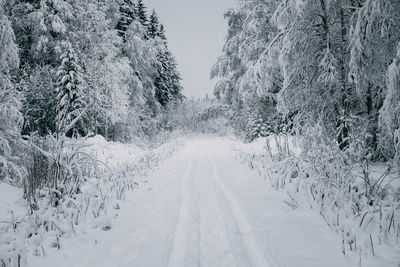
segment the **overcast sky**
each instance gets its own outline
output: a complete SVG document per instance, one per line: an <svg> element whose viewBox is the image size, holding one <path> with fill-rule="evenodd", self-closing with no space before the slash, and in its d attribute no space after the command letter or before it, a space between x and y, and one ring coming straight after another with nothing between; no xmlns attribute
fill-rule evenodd
<svg viewBox="0 0 400 267"><path fill-rule="evenodd" d="M221 53L222 47L226 36L227 24L223 17L223 13L225 9L236 6L236 0L144 0L149 12L153 9L157 11L161 22L165 25L169 46L176 57L179 65L179 69L183 79L184 93L188 98L195 97L202 97L207 94L212 95L213 88L216 81L209 81L210 70L216 59Z"/></svg>

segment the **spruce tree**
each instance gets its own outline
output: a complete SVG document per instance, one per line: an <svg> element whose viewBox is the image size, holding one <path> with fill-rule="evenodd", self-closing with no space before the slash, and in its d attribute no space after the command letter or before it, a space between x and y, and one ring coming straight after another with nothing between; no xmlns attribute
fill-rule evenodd
<svg viewBox="0 0 400 267"><path fill-rule="evenodd" d="M148 37L150 38L154 38L159 37L160 26L158 17L155 10L153 10L151 16L149 17L148 28Z"/></svg>
<svg viewBox="0 0 400 267"><path fill-rule="evenodd" d="M165 41L166 41L167 38L166 38L164 25L162 24L160 24L158 32L158 37Z"/></svg>
<svg viewBox="0 0 400 267"><path fill-rule="evenodd" d="M146 8L142 0L138 0L137 4L136 5L136 13L138 17L139 21L143 26L147 26L148 19L147 18L147 13Z"/></svg>
<svg viewBox="0 0 400 267"><path fill-rule="evenodd" d="M156 64L157 72L157 76L154 81L154 85L156 89L155 96L157 100L162 106L166 106L170 102L175 100L179 101L183 99L182 91L182 87L180 83L181 79L180 75L177 69L177 65L175 60L172 54L169 50L167 46L166 38L163 25L159 23L158 17L154 9L149 19L147 28L148 38L159 38L161 41L160 50L158 51L157 58L158 64Z"/></svg>
<svg viewBox="0 0 400 267"><path fill-rule="evenodd" d="M119 36L123 37L125 42L125 35L128 28L131 23L136 19L135 12L135 4L130 0L123 0L120 6L119 10L120 14L120 18L118 23L116 27Z"/></svg>
<svg viewBox="0 0 400 267"><path fill-rule="evenodd" d="M159 103L164 106L173 101L179 101L183 100L182 89L183 89L180 83L181 79L180 75L177 69L177 65L175 60L170 51L166 50L158 54L157 58L160 64L158 71L158 75L155 80L156 93L156 97Z"/></svg>
<svg viewBox="0 0 400 267"><path fill-rule="evenodd" d="M82 94L80 88L80 81L79 74L80 68L78 64L77 56L71 44L67 42L63 44L64 48L64 53L60 56L61 63L56 74L57 109L56 122L57 132L62 133L66 133L70 130L67 128L79 115L83 106Z"/></svg>

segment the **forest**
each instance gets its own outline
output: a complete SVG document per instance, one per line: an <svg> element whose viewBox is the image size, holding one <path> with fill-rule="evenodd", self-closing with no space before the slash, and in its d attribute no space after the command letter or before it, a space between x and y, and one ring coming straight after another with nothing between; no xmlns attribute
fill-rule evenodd
<svg viewBox="0 0 400 267"><path fill-rule="evenodd" d="M337 240L339 257L346 255L352 260L337 266L399 266L400 255L400 0L242 0L222 14L227 22L225 44L209 76L217 81L212 98L192 99L185 97L177 61L168 44L167 31L155 10L150 11L142 0L0 0L0 188L7 185L21 193L27 210L21 216L0 210L0 266L48 266L44 264L30 265L32 256L45 258L47 247L62 249L64 240L80 234L80 225L89 224L102 231L114 230L111 221L125 197L147 183L141 181L176 157L180 159L182 168L188 164L187 175L170 175L182 177L181 205L168 260L159 265L147 261L144 266L198 266L182 255L188 248L182 245L191 217L187 212L194 189L200 197L200 203L210 201L211 209L198 203L200 227L199 234L206 241L217 227L229 232L218 216L214 216L215 229L202 222L201 212L232 214L240 233L253 231L251 235L243 234L242 241L249 263L236 259L234 254L219 263L210 256L209 266L254 266L297 266L280 259L279 252L266 252L244 208L245 204L227 184L234 184L224 172L223 162L233 155L238 166L244 165L255 171L275 190L282 194L282 203L294 212L309 207L322 222ZM208 188L215 186L224 198L230 211L219 211ZM206 186L198 177L202 175L216 178ZM232 241L213 240L222 248ZM304 262L304 266L322 266L317 263ZM4 195L0 202L14 197ZM212 253L206 249L205 258ZM224 154L220 150L233 152Z"/></svg>

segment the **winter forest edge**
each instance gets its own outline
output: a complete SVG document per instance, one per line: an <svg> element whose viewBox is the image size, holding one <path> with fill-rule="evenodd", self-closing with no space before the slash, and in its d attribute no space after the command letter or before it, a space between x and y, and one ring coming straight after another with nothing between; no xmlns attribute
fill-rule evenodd
<svg viewBox="0 0 400 267"><path fill-rule="evenodd" d="M28 210L20 216L13 213L0 213L0 267L29 266L29 256L44 257L49 249L62 249L63 240L79 234L78 227L88 222L103 231L108 231L113 227L108 218L111 211L119 209L118 202L138 186L138 182L175 154L194 136L216 136L228 142L239 164L244 164L256 171L275 189L286 194L285 204L295 211L303 205L311 207L340 239L340 253L353 259L360 266L375 258L394 257L392 262L400 260L400 0L240 0L237 6L224 12L228 30L222 52L211 70L211 78L219 80L214 89L214 97L195 100L184 97L176 59L168 46L167 32L155 11L149 11L143 0L0 0L0 185L6 185L21 191ZM256 143L262 148L261 152L251 149ZM132 157L125 161L117 157Z"/></svg>

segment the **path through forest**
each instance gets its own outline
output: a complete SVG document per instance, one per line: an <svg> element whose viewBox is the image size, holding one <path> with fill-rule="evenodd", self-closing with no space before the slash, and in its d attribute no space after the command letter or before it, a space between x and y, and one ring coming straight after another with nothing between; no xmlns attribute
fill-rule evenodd
<svg viewBox="0 0 400 267"><path fill-rule="evenodd" d="M65 267L82 267L86 266L109 267L121 267L126 266L151 267L166 266L170 267L193 266L218 267L277 266L326 266L358 266L341 253L340 238L327 227L320 216L306 207L293 210L282 201L286 199L285 193L276 191L254 171L236 161L227 139L207 137L190 138L181 150L172 158L163 163L138 189L128 194L126 201L120 203L121 208L111 230L106 232L99 230L88 232L86 236L67 240L60 251L52 251L44 258L34 257L29 258L29 266L42 267L52 266Z"/></svg>

